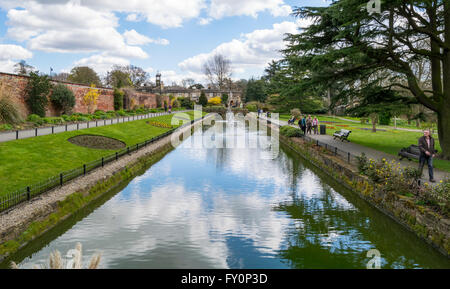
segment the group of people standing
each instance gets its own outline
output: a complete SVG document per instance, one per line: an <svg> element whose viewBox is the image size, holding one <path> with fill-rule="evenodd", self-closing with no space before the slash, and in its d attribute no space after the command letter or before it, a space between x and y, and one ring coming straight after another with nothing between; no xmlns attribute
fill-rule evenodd
<svg viewBox="0 0 450 289"><path fill-rule="evenodd" d="M300 128L303 132L305 134L309 133L310 134L319 134L319 122L317 118L317 117L312 118L309 114L308 117L304 116L299 118L298 123L298 124ZM290 125L291 123L295 123L296 118L293 115L289 121Z"/></svg>

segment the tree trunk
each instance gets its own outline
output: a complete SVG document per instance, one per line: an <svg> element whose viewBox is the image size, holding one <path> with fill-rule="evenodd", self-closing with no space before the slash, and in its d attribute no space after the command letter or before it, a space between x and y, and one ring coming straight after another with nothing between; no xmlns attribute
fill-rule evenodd
<svg viewBox="0 0 450 289"><path fill-rule="evenodd" d="M374 132L378 131L376 129L377 119L377 115L371 115L372 127L372 132L376 133Z"/></svg>
<svg viewBox="0 0 450 289"><path fill-rule="evenodd" d="M442 151L442 155L444 159L450 160L450 106L448 105L444 105L438 113L438 129L439 141Z"/></svg>

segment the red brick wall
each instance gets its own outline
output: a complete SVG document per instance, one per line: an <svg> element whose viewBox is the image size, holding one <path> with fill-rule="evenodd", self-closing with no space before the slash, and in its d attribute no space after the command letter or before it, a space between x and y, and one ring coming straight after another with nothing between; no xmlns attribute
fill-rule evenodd
<svg viewBox="0 0 450 289"><path fill-rule="evenodd" d="M25 91L28 81L28 77L11 74L3 73L0 72L0 81L10 88L11 93L10 97L18 106L23 117L26 117L30 112L25 100L26 96ZM73 112L82 113L88 113L88 107L84 104L83 99L84 95L89 91L90 87L88 86L72 83L65 82L51 81L55 84L62 83L72 90L76 99L76 103ZM92 108L92 112L97 109L105 111L114 110L114 102L113 89L105 88L99 88L99 97L97 101L97 105ZM135 99L135 104L138 106L143 105L148 108L156 108L156 95L147 93L133 92L130 96ZM49 100L46 115L49 116L56 116L60 114L53 106Z"/></svg>

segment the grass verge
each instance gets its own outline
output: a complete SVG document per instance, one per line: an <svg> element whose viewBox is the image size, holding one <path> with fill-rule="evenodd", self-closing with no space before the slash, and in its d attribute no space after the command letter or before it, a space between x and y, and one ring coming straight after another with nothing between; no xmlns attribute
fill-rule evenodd
<svg viewBox="0 0 450 289"><path fill-rule="evenodd" d="M68 141L69 138L79 135L87 134L98 135L117 139L131 146L167 132L170 128L158 127L147 123L149 120L170 125L173 115L166 115L153 118L147 119L76 131L62 133L0 143L0 197L6 194L46 179L56 175L63 171L74 169L92 161L100 159L115 152L115 150L105 150L82 147L73 144ZM193 120L193 111L186 114Z"/></svg>

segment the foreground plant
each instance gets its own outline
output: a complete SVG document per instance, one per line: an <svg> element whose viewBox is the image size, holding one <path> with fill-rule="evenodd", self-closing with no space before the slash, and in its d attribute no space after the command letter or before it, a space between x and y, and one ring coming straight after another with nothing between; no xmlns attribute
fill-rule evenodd
<svg viewBox="0 0 450 289"><path fill-rule="evenodd" d="M81 243L77 243L75 249L72 249L67 252L66 256L69 260L66 263L58 250L53 251L50 255L49 259L49 263L41 266L35 265L32 267L35 269L83 269L82 264L82 247ZM101 258L101 254L95 254L91 259L87 268L85 269L98 269L100 262ZM14 262L11 262L11 269L19 269L18 265Z"/></svg>
<svg viewBox="0 0 450 289"><path fill-rule="evenodd" d="M367 176L375 185L376 183L379 190L395 192L395 193L416 198L419 202L433 207L442 213L448 215L450 212L450 180L448 179L440 181L437 185L432 186L427 183L420 185L419 181L421 174L417 169L409 167L405 168L401 168L400 164L395 161L388 162L385 158L379 161L369 159L363 154L357 158L358 162L358 169L361 174Z"/></svg>

